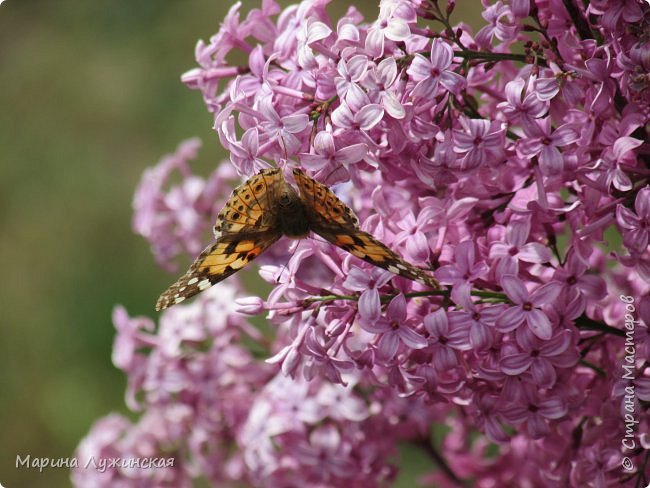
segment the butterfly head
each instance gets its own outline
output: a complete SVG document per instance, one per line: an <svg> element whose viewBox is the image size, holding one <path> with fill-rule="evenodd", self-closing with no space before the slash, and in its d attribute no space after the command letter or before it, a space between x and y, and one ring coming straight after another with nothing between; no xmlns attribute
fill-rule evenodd
<svg viewBox="0 0 650 488"><path fill-rule="evenodd" d="M279 196L278 203L282 208L288 209L295 205L296 203L295 199L293 198L292 197L291 193L287 191L285 191Z"/></svg>
<svg viewBox="0 0 650 488"><path fill-rule="evenodd" d="M295 189L289 184L286 181L278 195L277 201L279 217L279 223L282 233L288 237L293 238L301 238L307 236L310 230L308 220L305 211L304 205Z"/></svg>

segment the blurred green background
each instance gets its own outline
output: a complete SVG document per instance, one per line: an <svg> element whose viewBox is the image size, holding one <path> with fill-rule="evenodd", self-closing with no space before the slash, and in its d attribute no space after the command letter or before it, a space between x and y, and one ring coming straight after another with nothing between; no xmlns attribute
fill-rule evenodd
<svg viewBox="0 0 650 488"><path fill-rule="evenodd" d="M144 240L133 234L130 227L132 194L144 168L175 148L180 140L197 135L205 142L197 165L202 175L226 156L211 128L212 120L203 105L200 93L188 90L178 81L182 72L194 67L194 46L198 38L208 39L217 29L231 2L196 0L114 0L110 2L6 0L0 7L0 343L0 483L6 487L70 486L68 470L15 468L17 455L50 458L68 458L94 421L112 411L128 412L124 405L125 376L112 366L110 357L114 332L110 314L115 303L124 304L131 315L154 315L153 304L160 291L170 283L171 276L157 268ZM401 486L411 486L419 463L425 456L411 452ZM349 0L334 0L329 10L335 20L346 10ZM355 3L371 20L377 11L376 2ZM244 13L262 2L245 1Z"/></svg>

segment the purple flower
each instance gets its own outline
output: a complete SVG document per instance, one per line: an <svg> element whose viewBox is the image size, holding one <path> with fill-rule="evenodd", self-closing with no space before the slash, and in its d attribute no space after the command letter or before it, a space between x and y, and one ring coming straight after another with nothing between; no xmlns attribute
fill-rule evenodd
<svg viewBox="0 0 650 488"><path fill-rule="evenodd" d="M78 465L73 472L72 479L76 486L127 486L131 485L152 486L168 485L182 487L191 487L191 477L181 456L166 451L165 447L178 442L187 431L182 424L187 422L191 415L190 408L169 407L162 409L153 409L145 413L138 423L133 425L127 419L115 414L109 415L96 423L89 434L81 443L75 456L78 460ZM145 459L161 459L162 464L148 469L134 463L129 464L129 459Z"/></svg>
<svg viewBox="0 0 650 488"><path fill-rule="evenodd" d="M547 421L559 419L565 416L568 410L566 403L563 399L550 396L545 398L532 388L526 388L521 401L506 407L502 411L503 416L510 422L517 425L522 423L526 423L526 429L532 439L539 439L549 434L550 430Z"/></svg>
<svg viewBox="0 0 650 488"><path fill-rule="evenodd" d="M268 163L260 158L259 133L256 127L250 128L243 134L241 141L237 141L234 132L234 119L230 117L223 124L225 130L219 131L219 133L224 135L225 142L224 146L228 148L230 152L230 159L237 171L239 175L249 176L260 170L269 166Z"/></svg>
<svg viewBox="0 0 650 488"><path fill-rule="evenodd" d="M575 486L587 486L591 484L593 486L603 485L608 478L608 474L620 469L624 457L620 449L604 448L605 441L601 441L588 446L581 454L576 463L576 469L572 474L572 478Z"/></svg>
<svg viewBox="0 0 650 488"><path fill-rule="evenodd" d="M461 242L457 245L454 252L455 258L455 263L440 267L436 272L436 278L443 284L454 285L454 291L452 291L452 298L458 303L458 297L454 292L458 287L486 277L489 268L484 261L476 261L475 250L475 243L469 240Z"/></svg>
<svg viewBox="0 0 650 488"><path fill-rule="evenodd" d="M493 242L490 248L489 257L493 259L499 259L506 264L505 261L510 261L514 263L514 273L519 268L519 260L528 263L545 263L551 260L551 251L538 242L527 242L530 234L531 224L529 219L510 221L507 228L504 242Z"/></svg>
<svg viewBox="0 0 650 488"><path fill-rule="evenodd" d="M93 458L98 460L114 458L122 453L116 443L125 435L132 426L130 421L124 416L117 414L112 414L95 422L87 436L80 443L75 453L79 463L83 466ZM120 476L115 469L105 470L77 468L72 472L72 480L75 486L108 486Z"/></svg>
<svg viewBox="0 0 650 488"><path fill-rule="evenodd" d="M276 141L285 152L289 155L295 154L301 146L301 141L294 135L306 129L308 122L308 116L305 114L292 114L281 117L276 111L271 102L271 97L265 97L260 100L259 109L265 120L260 124L264 131L265 136L272 141Z"/></svg>
<svg viewBox="0 0 650 488"><path fill-rule="evenodd" d="M449 323L452 328L469 328L469 341L472 347L478 351L482 351L492 346L494 338L494 333L493 331L496 319L504 310L504 306L500 305L481 307L479 308L471 299L469 294L470 290L468 284L460 284L456 289L456 295L455 302L462 307L462 310L449 311L448 316Z"/></svg>
<svg viewBox="0 0 650 488"><path fill-rule="evenodd" d="M236 300L237 307L237 312L246 315L252 315L252 316L260 314L264 308L264 300L259 297L255 296L249 296L251 297L240 298Z"/></svg>
<svg viewBox="0 0 650 488"><path fill-rule="evenodd" d="M384 110L382 106L378 104L368 104L353 112L346 102L342 102L332 113L332 121L339 127L345 129L351 129L365 132L369 131L381 122L384 115Z"/></svg>
<svg viewBox="0 0 650 488"><path fill-rule="evenodd" d="M504 114L511 123L517 123L529 127L535 127L536 120L543 116L548 109L547 104L542 100L533 92L525 93L526 81L522 78L517 78L506 85L505 90L507 101L499 104L498 107L502 109Z"/></svg>
<svg viewBox="0 0 650 488"><path fill-rule="evenodd" d="M447 185L455 183L459 180L455 173L461 173L461 162L454 151L450 133L446 133L443 141L437 143L432 157L425 156L424 154L420 154L417 162L412 161L411 164L419 179L424 183L434 188L439 185Z"/></svg>
<svg viewBox="0 0 650 488"><path fill-rule="evenodd" d="M547 341L542 341L536 337L526 328L518 328L517 333L517 341L521 351L520 353L509 354L501 358L500 365L502 371L509 375L519 375L525 371L530 370L533 380L539 387L548 389L553 387L557 380L556 368L567 368L577 364L579 357L576 350L568 351L572 343L572 333L567 330L559 331Z"/></svg>
<svg viewBox="0 0 650 488"><path fill-rule="evenodd" d="M637 325L635 329L635 343L638 349L641 353L645 352L645 357L650 357L650 296L645 296L639 301L638 308L638 314L642 323Z"/></svg>
<svg viewBox="0 0 650 488"><path fill-rule="evenodd" d="M536 336L544 340L548 340L553 336L551 324L547 316L540 307L545 304L552 303L561 291L561 285L555 281L538 287L532 294L528 292L523 282L517 277L510 275L504 275L501 284L507 296L515 305L508 308L496 319L496 329L502 332L508 332L514 330L524 322Z"/></svg>
<svg viewBox="0 0 650 488"><path fill-rule="evenodd" d="M601 20L604 26L614 31L621 23L626 22L632 24L641 20L643 13L641 6L634 2L611 2L604 0L595 0L590 6L590 11L602 16Z"/></svg>
<svg viewBox="0 0 650 488"><path fill-rule="evenodd" d="M487 164L489 159L498 160L503 150L503 131L497 124L493 124L486 120L461 118L460 123L462 126L462 130L454 130L454 150L459 154L464 154L462 169L473 169Z"/></svg>
<svg viewBox="0 0 650 488"><path fill-rule="evenodd" d="M310 434L309 441L298 446L297 453L302 465L308 468L318 469L325 479L334 478L344 478L349 477L355 472L356 468L352 460L347 457L347 446L334 426L327 425L316 429Z"/></svg>
<svg viewBox="0 0 650 488"><path fill-rule="evenodd" d="M430 231L437 227L435 218L437 213L437 209L433 207L425 207L418 215L417 220L411 212L406 213L396 225L402 230L395 236L394 245L405 245L406 251L406 256L415 263L422 263L427 262L430 252L430 244L425 233Z"/></svg>
<svg viewBox="0 0 650 488"><path fill-rule="evenodd" d="M481 392L473 397L472 404L477 409L478 415L476 421L482 428L488 438L497 443L503 443L508 440L508 436L502 426L502 418L501 411L503 407L503 403L497 395Z"/></svg>
<svg viewBox="0 0 650 488"><path fill-rule="evenodd" d="M579 104L582 98L582 94L576 80L577 75L574 71L564 72L555 62L550 62L550 69L545 69L540 71L540 75L535 84L536 96L542 101L548 101L552 100L560 93L565 100L570 100L572 105Z"/></svg>
<svg viewBox="0 0 650 488"><path fill-rule="evenodd" d="M650 186L646 186L637 193L635 201L635 212L618 203L616 209L616 217L617 223L622 232L624 245L633 252L641 253L647 248L650 241Z"/></svg>
<svg viewBox="0 0 650 488"><path fill-rule="evenodd" d="M380 14L375 25L369 28L365 43L365 48L370 55L376 58L384 54L386 39L397 42L406 40L410 36L409 21L415 20L413 8L405 2L401 8L384 4L380 5Z"/></svg>
<svg viewBox="0 0 650 488"><path fill-rule="evenodd" d="M482 14L483 18L490 23L485 26L477 33L476 38L477 43L483 47L489 47L492 41L493 37L497 37L501 41L508 41L514 39L518 27L513 22L513 16L509 6L504 4L498 0L494 5L488 6Z"/></svg>
<svg viewBox="0 0 650 488"><path fill-rule="evenodd" d="M576 319L582 315L585 310L586 304L586 299L584 294L573 291L566 288L561 292L553 303L545 311L551 321L551 323L559 327L572 327Z"/></svg>
<svg viewBox="0 0 650 488"><path fill-rule="evenodd" d="M579 258L577 253L571 248L567 256L566 261L563 267L557 267L553 277L553 281L562 282L566 291L575 291L585 294L595 300L600 300L606 295L606 285L603 279L599 276L591 275L587 274L588 268L587 264Z"/></svg>
<svg viewBox="0 0 650 488"><path fill-rule="evenodd" d="M396 61L393 57L384 59L380 62L368 72L368 76L364 80L363 84L368 90L374 101L381 100L381 103L387 113L395 119L404 119L406 115L406 111L404 106L398 97L399 93L397 90L390 90L393 85L397 83L399 74Z"/></svg>
<svg viewBox="0 0 650 488"><path fill-rule="evenodd" d="M389 361L393 359L399 348L400 344L413 349L420 349L427 346L427 340L422 336L413 330L412 326L416 323L415 319L407 319L406 302L404 295L401 294L392 299L389 304L385 315L376 320L371 320L362 314L360 324L363 329L374 334L379 334L377 346L378 357L384 361Z"/></svg>
<svg viewBox="0 0 650 488"><path fill-rule="evenodd" d="M579 132L569 124L565 124L552 131L550 124L550 117L543 119L538 119L536 125L530 124L523 126L527 137L523 138L518 145L518 149L524 158L531 158L537 155L542 173L546 176L555 176L564 170L564 161L563 156L558 148L566 146L574 142L579 138Z"/></svg>
<svg viewBox="0 0 650 488"><path fill-rule="evenodd" d="M430 56L428 59L419 54L416 54L407 72L417 84L413 90L412 95L417 98L425 98L434 96L439 83L453 94L458 94L465 84L464 78L449 69L452 63L454 54L451 46L439 38L433 40L430 52Z"/></svg>
<svg viewBox="0 0 650 488"><path fill-rule="evenodd" d="M644 376L640 373L633 379L620 378L614 385L612 391L612 396L620 400L620 406L621 414L625 417L625 413L629 413L631 408L635 412L640 412L644 408L641 403L650 401L650 377ZM634 391L633 398L630 398L629 391Z"/></svg>
<svg viewBox="0 0 650 488"><path fill-rule="evenodd" d="M633 150L642 144L641 140L631 137L619 137L610 145L604 148L601 157L595 167L604 171L604 177L602 183L605 187L613 186L620 191L630 191L633 185L631 180L624 168L635 163L636 157Z"/></svg>
<svg viewBox="0 0 650 488"><path fill-rule="evenodd" d="M343 285L348 289L362 292L359 298L359 312L360 316L372 322L377 320L381 314L381 304L378 290L392 279L393 274L389 272L375 268L369 272L357 267L350 268L348 276Z"/></svg>
<svg viewBox="0 0 650 488"><path fill-rule="evenodd" d="M335 146L335 140L332 134L326 131L322 131L317 134L314 140L313 146L315 154L300 154L300 160L304 167L313 171L325 170L331 172L340 166L348 166L362 160L368 152L368 147L365 143L354 144L341 148L337 150Z"/></svg>
<svg viewBox="0 0 650 488"><path fill-rule="evenodd" d="M121 306L116 306L113 311L112 320L117 332L113 346L112 359L113 364L118 368L128 373L134 373L141 364L141 357L138 353L139 349L155 346L157 341L153 334L155 327L154 321L147 317L139 317L133 318L129 317L125 308Z"/></svg>
<svg viewBox="0 0 650 488"><path fill-rule="evenodd" d="M429 335L430 348L432 352L432 356L433 364L440 372L456 366L458 360L456 355L456 351L462 351L472 349L469 340L469 329L466 324L456 322L451 329L446 312L442 308L425 316L423 322L425 328Z"/></svg>
<svg viewBox="0 0 650 488"><path fill-rule="evenodd" d="M225 193L234 175L232 169L225 165L214 171L207 180L192 174L189 165L189 160L194 159L200 146L199 139L190 139L180 144L175 153L164 157L157 165L145 171L135 193L133 202L134 212L132 223L134 231L143 236L150 242L154 255L159 263L169 269L176 269L170 261L178 254L185 252L193 256L199 253L204 246L204 232L210 225L215 200ZM179 184L168 186L175 170L185 178Z"/></svg>
<svg viewBox="0 0 650 488"><path fill-rule="evenodd" d="M352 361L347 361L330 356L325 346L319 341L314 332L314 328L310 328L307 333L304 345L310 355L312 362L305 371L305 376L307 380L311 380L315 376L316 368L322 371L322 375L334 384L341 384L345 386L346 382L342 378L342 373L349 372L353 367Z"/></svg>
<svg viewBox="0 0 650 488"><path fill-rule="evenodd" d="M338 71L340 76L335 78L336 89L338 96L342 99L346 100L351 107L361 107L367 103L362 103L368 98L359 84L367 74L368 58L362 55L357 55L347 60L341 60L338 64Z"/></svg>

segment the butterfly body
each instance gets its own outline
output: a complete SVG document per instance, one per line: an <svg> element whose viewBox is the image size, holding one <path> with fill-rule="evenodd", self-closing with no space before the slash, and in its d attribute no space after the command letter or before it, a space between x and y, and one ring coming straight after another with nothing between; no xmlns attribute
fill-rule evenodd
<svg viewBox="0 0 650 488"><path fill-rule="evenodd" d="M305 207L298 194L290 184L285 180L278 200L277 217L277 227L283 235L293 239L299 239L308 236L311 230Z"/></svg>
<svg viewBox="0 0 650 488"><path fill-rule="evenodd" d="M436 289L439 285L433 277L402 259L371 235L361 230L355 215L329 188L308 177L298 168L293 173L299 192L285 179L280 169L272 168L263 170L233 190L229 200L219 213L214 228L216 242L205 249L185 273L161 295L156 304L156 310L161 310L180 302L221 281L245 266L284 235L293 239L305 238L312 232L333 244L370 263L407 278L419 281Z"/></svg>

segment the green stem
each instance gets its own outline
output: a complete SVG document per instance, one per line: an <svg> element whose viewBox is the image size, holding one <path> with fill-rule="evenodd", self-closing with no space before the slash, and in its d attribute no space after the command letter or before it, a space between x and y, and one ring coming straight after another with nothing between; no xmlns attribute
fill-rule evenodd
<svg viewBox="0 0 650 488"><path fill-rule="evenodd" d="M416 443L431 457L433 461L441 470L446 476L458 486L465 486L463 480L453 471L444 458L432 445L430 440L423 438Z"/></svg>
<svg viewBox="0 0 650 488"><path fill-rule="evenodd" d="M646 476L646 467L650 459L650 450L646 452L642 464L639 469L637 476L637 480L634 488L639 488L643 486L647 486L648 480Z"/></svg>
<svg viewBox="0 0 650 488"><path fill-rule="evenodd" d="M594 39L594 34L591 29L587 20L582 14L582 13L574 3L570 0L562 0L565 8L569 14L576 29L582 40L589 39Z"/></svg>
<svg viewBox="0 0 650 488"><path fill-rule="evenodd" d="M478 51L465 50L463 51L458 51L454 52L454 55L465 59L476 59L486 61L503 61L507 60L516 61L524 63L529 63L529 56L523 54L503 53L497 53ZM540 62L539 64L545 65L545 63Z"/></svg>
<svg viewBox="0 0 650 488"><path fill-rule="evenodd" d="M307 298L302 302L305 304L320 302L329 302L339 300L358 301L359 297L358 295L344 295L331 294ZM422 291L407 293L404 294L405 298L410 298L432 296L441 296L446 297L450 295L449 290L429 290L427 291ZM497 299L503 301L507 301L507 297L504 293L481 291L471 291L471 295L476 297ZM384 304L399 295L394 293L381 296L380 299Z"/></svg>
<svg viewBox="0 0 650 488"><path fill-rule="evenodd" d="M600 322L591 319L584 314L576 319L575 323L578 328L582 329L595 330L614 335L621 337L625 337L625 333L623 330L612 327Z"/></svg>
<svg viewBox="0 0 650 488"><path fill-rule="evenodd" d="M625 332L621 330L596 321L584 315L577 318L575 324L579 329L594 330L620 337L625 337ZM327 294L329 295L316 296L305 299L301 302L305 305L319 302L324 303L340 300L355 301L359 301L359 295L347 295ZM450 295L450 290L429 290L407 293L404 294L405 298L409 298L433 296L440 296L448 298ZM471 291L470 295L484 299L494 299L503 302L508 302L508 298L504 293L485 291ZM387 303L398 295L398 293L392 293L380 297L381 303ZM585 363L586 366L593 367L590 365Z"/></svg>
<svg viewBox="0 0 650 488"><path fill-rule="evenodd" d="M462 50L454 51L454 55L466 59L474 59L484 61L490 61L494 62L499 61L515 61L530 64L530 56L524 54L504 53L497 53L481 51L475 51L464 49ZM411 54L398 59L398 62L404 65L409 65L415 55ZM541 66L548 66L544 60L537 58L537 64ZM426 58L430 57L430 52L418 52Z"/></svg>
<svg viewBox="0 0 650 488"><path fill-rule="evenodd" d="M598 375L602 377L606 377L607 373L601 368L583 359L582 359L578 362L584 366L585 366L595 371Z"/></svg>
<svg viewBox="0 0 650 488"><path fill-rule="evenodd" d="M303 300L303 303L310 304L308 303L322 302L326 302L340 300L346 300L357 301L359 297L350 295L336 295L327 295L319 296L308 298Z"/></svg>

